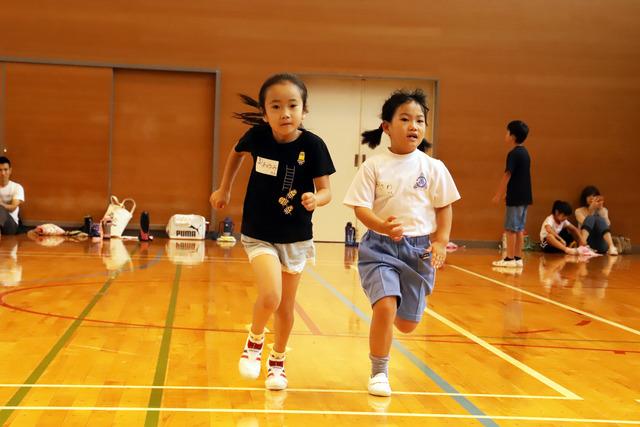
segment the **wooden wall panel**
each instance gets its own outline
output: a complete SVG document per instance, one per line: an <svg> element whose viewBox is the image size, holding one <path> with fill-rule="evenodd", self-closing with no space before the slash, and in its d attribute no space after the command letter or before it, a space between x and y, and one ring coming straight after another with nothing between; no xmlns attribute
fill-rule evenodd
<svg viewBox="0 0 640 427"><path fill-rule="evenodd" d="M132 197L138 205L132 224L138 223L139 211L146 210L150 212L152 224L165 225L171 215L178 213L189 214L199 214L209 218L210 214L209 196L211 191L212 173L215 78L212 74L122 70L115 71L115 101L112 170L112 193L120 198Z"/></svg>
<svg viewBox="0 0 640 427"><path fill-rule="evenodd" d="M112 75L110 69L83 67L7 63L6 67L5 126L5 141L6 155L11 159L13 168L12 179L24 186L26 202L21 208L21 216L26 223L54 221L60 223L81 223L84 214L101 215L106 208L109 128L109 115Z"/></svg>
<svg viewBox="0 0 640 427"><path fill-rule="evenodd" d="M464 199L455 205L454 239L498 239L504 210L489 203L504 167L507 148L502 144L505 125L511 119L520 118L532 125L529 146L533 159L534 205L531 209L528 231L535 236L554 199L576 201L580 187L593 182L606 194L615 230L640 241L640 223L634 220L640 207L640 194L632 185L640 181L640 146L635 143L640 112L640 57L632 53L640 51L640 3L634 0L587 2L580 0L499 0L481 3L473 0L437 1L408 0L401 8L390 7L387 0L305 2L282 0L275 9L271 2L255 1L243 2L187 0L178 3L167 0L142 0L89 3L73 0L48 8L33 0L5 4L0 18L0 55L133 64L217 68L222 71L220 139L221 160L246 128L230 116L242 107L236 95L239 91L254 94L268 74L284 70L307 73L433 78L439 79L438 153L454 175ZM239 220L248 167L243 168L235 188L237 192L226 212ZM334 195L337 203L343 195Z"/></svg>

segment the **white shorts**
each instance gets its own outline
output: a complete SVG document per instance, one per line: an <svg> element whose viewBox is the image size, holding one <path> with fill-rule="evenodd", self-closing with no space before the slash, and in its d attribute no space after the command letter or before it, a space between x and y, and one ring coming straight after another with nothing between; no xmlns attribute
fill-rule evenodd
<svg viewBox="0 0 640 427"><path fill-rule="evenodd" d="M250 263L256 257L260 255L271 255L278 258L282 266L282 271L293 274L301 274L308 259L312 264L315 263L315 247L312 240L303 241L291 243L272 243L250 237L245 235L241 235L241 241L248 256Z"/></svg>

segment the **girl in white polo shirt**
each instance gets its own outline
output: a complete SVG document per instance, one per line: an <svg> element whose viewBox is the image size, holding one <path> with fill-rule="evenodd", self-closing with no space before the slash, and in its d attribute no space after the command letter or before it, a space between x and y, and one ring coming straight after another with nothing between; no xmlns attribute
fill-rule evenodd
<svg viewBox="0 0 640 427"><path fill-rule="evenodd" d="M426 305L426 298L433 290L436 269L444 264L452 220L452 203L461 198L453 180L442 161L431 158L421 150L429 146L424 137L427 125L426 120L428 110L424 93L417 88L415 91L396 91L385 102L382 108L382 123L378 129L362 133L363 142L374 148L379 144L383 132L390 136L391 145L383 153L370 158L362 164L345 197L344 203L354 208L356 216L369 230L363 237L360 245L358 266L363 288L372 305L373 313L370 331L370 357L372 368L368 389L370 394L388 397L391 393L388 377L388 364L394 324L403 333L411 332L417 327Z"/></svg>

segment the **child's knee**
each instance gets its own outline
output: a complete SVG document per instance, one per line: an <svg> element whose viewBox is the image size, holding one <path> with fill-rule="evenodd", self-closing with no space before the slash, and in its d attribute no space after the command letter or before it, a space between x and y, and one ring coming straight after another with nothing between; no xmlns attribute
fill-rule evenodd
<svg viewBox="0 0 640 427"><path fill-rule="evenodd" d="M281 297L278 293L274 292L270 292L263 295L260 295L256 303L263 309L271 311L275 311L279 307L280 303Z"/></svg>
<svg viewBox="0 0 640 427"><path fill-rule="evenodd" d="M395 323L396 328L401 332L407 334L405 333L410 333L414 331L417 327L419 323L419 322L410 321L405 319L400 318L396 318L394 323Z"/></svg>
<svg viewBox="0 0 640 427"><path fill-rule="evenodd" d="M393 296L388 296L380 299L374 303L373 308L374 315L388 317L392 318L395 317L397 309L397 297Z"/></svg>

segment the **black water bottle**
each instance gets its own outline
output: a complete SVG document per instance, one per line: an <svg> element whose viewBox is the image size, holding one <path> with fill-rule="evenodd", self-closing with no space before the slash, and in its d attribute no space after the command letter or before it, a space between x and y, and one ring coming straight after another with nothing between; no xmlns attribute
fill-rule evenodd
<svg viewBox="0 0 640 427"><path fill-rule="evenodd" d="M84 217L84 222L83 226L82 231L87 234L90 234L92 225L93 223L92 216L88 215Z"/></svg>
<svg viewBox="0 0 640 427"><path fill-rule="evenodd" d="M149 232L150 221L149 214L146 210L141 213L140 220L140 227L139 236L138 236L140 241L150 241L151 239Z"/></svg>

